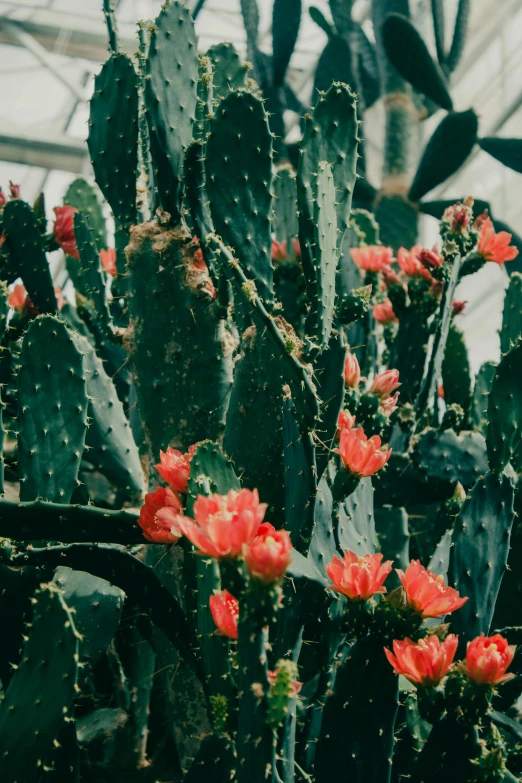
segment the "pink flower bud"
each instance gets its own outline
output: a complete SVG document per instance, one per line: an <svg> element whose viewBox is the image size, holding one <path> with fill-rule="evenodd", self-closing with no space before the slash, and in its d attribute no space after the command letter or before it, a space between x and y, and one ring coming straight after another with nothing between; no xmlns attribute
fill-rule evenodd
<svg viewBox="0 0 522 783"><path fill-rule="evenodd" d="M464 234L472 218L472 206L473 202L466 199L464 203L457 203L446 208L442 218L442 222L449 224L449 232L460 235Z"/></svg>
<svg viewBox="0 0 522 783"><path fill-rule="evenodd" d="M100 250L100 258L102 265L103 269L110 275L115 278L117 274L116 259L116 250L113 248L109 248Z"/></svg>
<svg viewBox="0 0 522 783"><path fill-rule="evenodd" d="M375 376L370 391L376 394L380 397L387 397L401 385L399 382L399 371L395 369L389 369Z"/></svg>
<svg viewBox="0 0 522 783"><path fill-rule="evenodd" d="M397 568L397 573L405 592L407 603L413 611L420 614L423 618L436 617L452 612L460 608L469 598L461 597L456 589L446 586L443 576L438 576L423 567L418 560L412 560L405 573Z"/></svg>
<svg viewBox="0 0 522 783"><path fill-rule="evenodd" d="M393 249L379 245L356 248L349 249L353 260L360 269L376 273L382 270L384 266L389 266L393 260Z"/></svg>
<svg viewBox="0 0 522 783"><path fill-rule="evenodd" d="M357 556L354 552L347 550L342 559L336 556L326 567L327 573L332 582L331 589L341 593L352 600L367 600L376 594L386 593L386 589L383 585L392 568L392 561L381 562L383 557L381 553L371 555Z"/></svg>
<svg viewBox="0 0 522 783"><path fill-rule="evenodd" d="M217 627L217 634L226 636L237 641L238 635L239 607L238 600L226 590L220 591L214 591L214 593L209 599L209 603L212 617Z"/></svg>
<svg viewBox="0 0 522 783"><path fill-rule="evenodd" d="M441 266L443 262L443 256L439 252L435 245L431 250L424 248L422 248L419 254L419 260L425 267L429 269L433 269L437 268Z"/></svg>
<svg viewBox="0 0 522 783"><path fill-rule="evenodd" d="M356 478L360 478L373 475L386 464L391 454L391 449L387 451L381 449L381 440L379 436L375 435L368 439L362 428L348 430L344 429L340 431L339 448L334 451L340 455L343 466Z"/></svg>
<svg viewBox="0 0 522 783"><path fill-rule="evenodd" d="M218 558L222 557L233 558L240 556L244 544L250 544L257 534L266 510L266 504L260 503L257 490L242 489L238 491L232 489L225 497L215 493L209 497L198 495L193 508L194 520L184 517L179 524L182 532L198 549L203 554Z"/></svg>
<svg viewBox="0 0 522 783"><path fill-rule="evenodd" d="M396 674L403 676L412 683L426 687L437 686L448 672L453 662L458 644L458 637L450 633L442 643L437 635L431 635L415 642L408 638L401 641L393 640L393 653L385 647L384 651L389 662L393 667Z"/></svg>
<svg viewBox="0 0 522 783"><path fill-rule="evenodd" d="M373 304L373 315L375 320L379 323L385 324L397 322L398 320L393 310L392 302L388 298L382 302Z"/></svg>
<svg viewBox="0 0 522 783"><path fill-rule="evenodd" d="M56 216L53 231L56 240L59 245L66 254L78 260L80 257L76 241L74 230L74 215L77 209L68 205L60 207L55 207L54 212Z"/></svg>
<svg viewBox="0 0 522 783"><path fill-rule="evenodd" d="M199 444L195 444L190 447L188 452L184 454L178 450L168 447L166 452L160 451L160 463L155 466L160 475L176 492L187 493L188 483L190 475L190 462Z"/></svg>
<svg viewBox="0 0 522 783"><path fill-rule="evenodd" d="M516 646L510 646L505 638L498 633L488 638L483 634L470 642L467 647L466 660L461 666L462 671L472 680L479 685L487 684L492 685L498 684L515 676L514 674L506 672L514 657Z"/></svg>
<svg viewBox="0 0 522 783"><path fill-rule="evenodd" d="M358 388L361 378L361 374L359 364L357 358L354 354L347 352L346 354L344 366L344 374L345 386L349 388Z"/></svg>
<svg viewBox="0 0 522 783"><path fill-rule="evenodd" d="M351 430L355 425L355 417L350 414L348 410L341 410L338 417L337 426L339 431L346 429Z"/></svg>
<svg viewBox="0 0 522 783"><path fill-rule="evenodd" d="M0 189L0 209L3 209L7 203L7 198L5 194L2 189L1 187Z"/></svg>
<svg viewBox="0 0 522 783"><path fill-rule="evenodd" d="M290 689L288 695L288 699L294 698L300 691L302 687L302 683L297 680L292 680L290 684ZM270 686L272 690L276 684L280 670L279 668L274 671L269 670L267 673Z"/></svg>
<svg viewBox="0 0 522 783"><path fill-rule="evenodd" d="M175 543L182 535L177 523L183 516L182 504L178 496L169 488L160 487L153 492L145 495L145 502L140 511L139 524L147 540L156 543Z"/></svg>
<svg viewBox="0 0 522 783"><path fill-rule="evenodd" d="M461 301L453 300L452 305L452 312L453 316L456 316L461 314L464 310L467 303L466 301Z"/></svg>
<svg viewBox="0 0 522 783"><path fill-rule="evenodd" d="M290 564L292 547L289 534L284 530L277 530L268 522L260 525L257 535L251 543L244 546L243 551L246 567L251 578L267 584L272 584L281 580L286 572Z"/></svg>
<svg viewBox="0 0 522 783"><path fill-rule="evenodd" d="M66 302L61 289L60 287L55 287L54 290L57 302L58 308L61 311Z"/></svg>
<svg viewBox="0 0 522 783"><path fill-rule="evenodd" d="M10 195L10 199L20 199L21 191L20 185L18 184L14 184L14 183L10 181L9 184Z"/></svg>

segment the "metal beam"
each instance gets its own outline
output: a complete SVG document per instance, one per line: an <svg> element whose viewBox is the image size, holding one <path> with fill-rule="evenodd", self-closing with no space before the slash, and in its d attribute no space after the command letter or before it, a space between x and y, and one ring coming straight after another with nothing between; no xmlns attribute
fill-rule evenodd
<svg viewBox="0 0 522 783"><path fill-rule="evenodd" d="M63 27L58 24L45 24L28 21L17 21L16 24L18 28L32 36L39 45L49 53L55 53L57 42L64 42L60 47L60 54L71 57L81 58L98 63L107 59L108 55L107 37L104 31L99 33L80 29L71 30L67 40L63 41ZM9 32L8 26L14 22L2 18L0 22L0 43L18 46L23 44ZM135 38L120 38L120 45L123 51L132 53L136 50L137 44Z"/></svg>
<svg viewBox="0 0 522 783"><path fill-rule="evenodd" d="M86 144L80 141L59 139L53 140L45 140L26 137L12 136L0 133L0 160L15 163L51 170L59 170L79 174L85 173L89 165Z"/></svg>
<svg viewBox="0 0 522 783"><path fill-rule="evenodd" d="M14 39L30 52L37 61L68 89L77 100L81 101L85 101L85 90L77 85L69 78L67 70L56 66L56 62L45 48L29 33L23 30L21 26L14 22L4 22L3 26Z"/></svg>

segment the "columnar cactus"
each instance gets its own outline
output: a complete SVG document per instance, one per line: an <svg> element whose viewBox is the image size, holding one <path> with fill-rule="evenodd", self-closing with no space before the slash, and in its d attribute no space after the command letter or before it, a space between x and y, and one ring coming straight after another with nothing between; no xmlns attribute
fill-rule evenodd
<svg viewBox="0 0 522 783"><path fill-rule="evenodd" d="M460 165L477 139L474 112L454 113L446 81L461 53L468 3L461 0L452 45L445 46L442 3L433 2L438 66L408 18L407 2L373 2L376 48L351 18L350 3L331 0L332 24L314 8L311 12L330 38L319 62L312 108L304 117L296 169L284 137L284 107L302 109L285 79L300 21L300 2L274 2L273 57L258 49L256 0L242 1L252 71L229 43L199 54L193 20L181 0L167 1L154 24L140 23L137 62L119 51L111 4L106 0L110 55L95 80L87 139L96 181L117 222L115 248L109 248L98 191L83 179L73 182L49 232L42 204L28 205L14 185L9 200L1 192L0 303L2 409L1 413L0 600L4 633L0 653L0 776L2 781L87 780L283 781L344 779L356 783L517 780L520 773L520 610L512 597L522 590L518 515L522 396L521 275L512 274L503 315L500 364L486 363L473 381L458 318L465 304L454 299L458 281L489 263L516 265L517 245L470 197L448 205L420 199ZM387 128L384 179L378 192L365 183L361 116L380 93L385 99ZM428 144L415 175L409 165L414 122L437 105L449 112ZM440 215L440 243L429 249L416 242L418 208ZM64 250L73 294L55 291L46 252ZM482 139L481 146L515 168L520 141Z"/></svg>

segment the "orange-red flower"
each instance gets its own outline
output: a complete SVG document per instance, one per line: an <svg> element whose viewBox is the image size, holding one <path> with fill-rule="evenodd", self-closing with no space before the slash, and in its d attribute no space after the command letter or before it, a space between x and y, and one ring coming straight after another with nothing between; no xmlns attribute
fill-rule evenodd
<svg viewBox="0 0 522 783"><path fill-rule="evenodd" d="M426 687L438 685L451 667L458 645L458 637L450 633L442 643L436 635L432 635L415 642L408 638L401 641L393 640L393 653L385 648L385 653L389 662L393 667L396 674L402 675L412 683L421 685Z"/></svg>
<svg viewBox="0 0 522 783"><path fill-rule="evenodd" d="M409 277L422 277L428 280L431 280L431 275L419 258L423 248L421 244L415 244L409 252L403 247L399 248L397 257L398 263L402 271Z"/></svg>
<svg viewBox="0 0 522 783"><path fill-rule="evenodd" d="M357 357L353 354L347 352L346 354L344 366L344 375L345 385L350 388L358 388L361 378L361 373Z"/></svg>
<svg viewBox="0 0 522 783"><path fill-rule="evenodd" d="M398 388L401 384L399 381L399 371L396 369L389 369L375 376L370 391L381 397L387 397Z"/></svg>
<svg viewBox="0 0 522 783"><path fill-rule="evenodd" d="M515 676L513 673L505 673L512 661L516 650L516 646L508 644L507 640L498 633L488 638L483 634L470 642L467 647L466 661L460 665L465 674L477 684L498 684Z"/></svg>
<svg viewBox="0 0 522 783"><path fill-rule="evenodd" d="M183 512L181 501L172 489L160 487L153 492L145 495L145 502L140 511L139 524L142 529L146 539L155 543L174 543L179 540L182 534L178 526L178 522L182 518Z"/></svg>
<svg viewBox="0 0 522 783"><path fill-rule="evenodd" d="M53 231L56 241L66 254L78 260L80 257L76 241L74 230L74 215L77 209L69 205L54 208L55 220Z"/></svg>
<svg viewBox="0 0 522 783"><path fill-rule="evenodd" d="M209 599L209 603L212 617L217 627L216 633L237 640L238 636L239 606L238 600L225 589L221 591L214 591L214 593Z"/></svg>
<svg viewBox="0 0 522 783"><path fill-rule="evenodd" d="M375 303L373 307L373 315L376 322L384 324L397 322L398 320L393 310L392 302L386 298L383 302Z"/></svg>
<svg viewBox="0 0 522 783"><path fill-rule="evenodd" d="M386 589L383 585L392 568L392 561L381 562L383 557L381 553L371 555L369 554L360 557L348 549L342 559L336 556L326 567L327 574L332 581L331 589L341 593L353 600L367 600L376 594L386 593Z"/></svg>
<svg viewBox="0 0 522 783"><path fill-rule="evenodd" d="M13 309L18 310L22 310L26 302L27 296L27 292L25 286L17 283L14 288L10 294L8 299L8 303Z"/></svg>
<svg viewBox="0 0 522 783"><path fill-rule="evenodd" d="M350 414L348 410L341 410L338 417L337 426L339 431L346 429L351 430L355 425L355 417Z"/></svg>
<svg viewBox="0 0 522 783"><path fill-rule="evenodd" d="M115 278L117 274L116 259L116 250L113 248L109 248L107 249L102 249L99 254L103 269L110 275Z"/></svg>
<svg viewBox="0 0 522 783"><path fill-rule="evenodd" d="M377 245L349 249L353 260L359 268L376 273L380 271L385 266L389 266L393 260L393 248Z"/></svg>
<svg viewBox="0 0 522 783"><path fill-rule="evenodd" d="M422 566L418 560L412 560L405 572L397 568L398 574L406 595L407 602L411 609L420 614L423 618L438 617L459 609L469 598L461 597L457 590L445 585L443 576L438 576Z"/></svg>
<svg viewBox="0 0 522 783"><path fill-rule="evenodd" d="M155 466L161 477L177 492L186 493L188 486L188 482L190 475L190 462L197 448L198 444L190 446L187 454L182 454L179 450L168 447L166 452L160 451L160 463Z"/></svg>
<svg viewBox="0 0 522 783"><path fill-rule="evenodd" d="M225 496L217 494L207 497L201 495L196 499L193 510L194 520L184 517L180 522L180 528L183 533L198 549L200 553L215 557L236 557L241 554L243 546L251 543L257 534L267 506L260 502L257 490L242 489L238 491L232 490Z"/></svg>
<svg viewBox="0 0 522 783"><path fill-rule="evenodd" d="M354 477L359 478L373 475L386 464L391 454L391 449L387 451L381 449L381 438L375 435L368 439L361 427L352 430L343 429L340 434L339 443L339 448L334 451L340 455L343 466L349 470Z"/></svg>
<svg viewBox="0 0 522 783"><path fill-rule="evenodd" d="M284 261L289 259L288 247L286 239L282 241L274 240L272 242L272 251L271 256L272 260L277 262ZM299 241L295 237L292 241L292 246L295 259L300 259L301 255L301 250Z"/></svg>
<svg viewBox="0 0 522 783"><path fill-rule="evenodd" d="M269 584L280 581L290 565L292 548L289 533L284 530L276 530L269 522L260 524L257 535L251 543L244 546L243 551L246 566L251 578Z"/></svg>
<svg viewBox="0 0 522 783"><path fill-rule="evenodd" d="M517 257L519 252L517 248L510 245L512 234L502 231L496 233L490 218L486 217L481 223L479 240L477 246L477 252L484 260L500 264L512 260Z"/></svg>

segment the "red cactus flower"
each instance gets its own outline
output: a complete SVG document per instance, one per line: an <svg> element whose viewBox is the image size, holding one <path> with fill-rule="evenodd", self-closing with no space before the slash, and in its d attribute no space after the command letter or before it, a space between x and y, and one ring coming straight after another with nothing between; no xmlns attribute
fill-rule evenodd
<svg viewBox="0 0 522 783"><path fill-rule="evenodd" d="M353 354L347 352L345 357L344 368L344 378L346 387L353 388L358 388L361 378L361 373L357 357Z"/></svg>
<svg viewBox="0 0 522 783"><path fill-rule="evenodd" d="M288 259L287 245L287 241L281 241L273 240L272 245L272 253L271 255L272 261L279 262L284 261Z"/></svg>
<svg viewBox="0 0 522 783"><path fill-rule="evenodd" d="M438 617L454 611L462 607L469 598L461 597L456 589L446 586L442 575L438 576L422 566L418 560L412 560L405 572L397 568L397 573L405 591L407 603L413 611L419 613L423 618Z"/></svg>
<svg viewBox="0 0 522 783"><path fill-rule="evenodd" d="M209 497L199 495L194 504L194 520L185 517L180 523L180 528L185 536L204 554L214 557L236 557L240 555L244 544L251 544L257 534L263 519L267 505L259 502L258 490L243 489L238 491L232 490L225 496L215 494Z"/></svg>
<svg viewBox="0 0 522 783"><path fill-rule="evenodd" d="M339 431L346 429L351 430L355 425L355 417L350 414L348 410L341 410L338 417L337 423L337 427Z"/></svg>
<svg viewBox="0 0 522 783"><path fill-rule="evenodd" d="M160 475L176 492L187 493L188 483L190 475L190 462L199 444L195 444L189 447L189 451L184 455L179 450L168 447L166 452L160 451L160 463L155 466Z"/></svg>
<svg viewBox="0 0 522 783"><path fill-rule="evenodd" d="M467 303L466 301L461 301L453 300L452 305L452 312L453 316L456 316L461 314L464 310Z"/></svg>
<svg viewBox="0 0 522 783"><path fill-rule="evenodd" d="M443 256L440 253L435 245L431 250L422 247L418 257L420 261L423 266L429 269L433 269L437 268L441 266L444 260Z"/></svg>
<svg viewBox="0 0 522 783"><path fill-rule="evenodd" d="M486 684L493 685L498 684L514 677L513 673L505 674L513 659L516 649L516 645L509 645L506 639L498 633L488 638L483 634L470 642L467 647L466 660L461 666L462 671L477 684Z"/></svg>
<svg viewBox="0 0 522 783"><path fill-rule="evenodd" d="M288 698L294 698L300 691L302 687L302 683L296 680L293 680L290 685L290 690L288 694ZM268 670L267 674L270 687L273 689L276 683L280 670L276 669L275 671Z"/></svg>
<svg viewBox="0 0 522 783"><path fill-rule="evenodd" d="M409 252L403 247L400 248L397 256L399 265L402 271L409 277L422 277L428 280L432 279L428 270L420 260L420 255L423 250L422 244L415 244Z"/></svg>
<svg viewBox="0 0 522 783"><path fill-rule="evenodd" d="M369 554L360 557L348 549L341 559L335 555L332 560L326 567L327 573L332 582L331 589L341 593L352 600L367 600L376 594L386 593L386 589L383 585L392 568L392 561L381 562L383 557L381 553L371 555Z"/></svg>
<svg viewBox="0 0 522 783"><path fill-rule="evenodd" d="M209 605L213 620L217 627L216 634L226 636L231 639L238 640L239 605L238 600L230 593L226 589L221 591L214 591L214 593L209 599Z"/></svg>
<svg viewBox="0 0 522 783"><path fill-rule="evenodd" d="M14 184L14 183L10 181L9 184L10 195L10 199L20 199L21 192L21 188L19 184Z"/></svg>
<svg viewBox="0 0 522 783"><path fill-rule="evenodd" d="M477 252L484 260L500 264L510 261L517 257L519 253L518 248L509 245L513 234L503 231L496 233L491 220L488 216L481 224L479 240L477 246Z"/></svg>
<svg viewBox="0 0 522 783"><path fill-rule="evenodd" d="M398 388L401 384L399 381L399 371L395 369L389 369L375 376L370 391L381 397L387 397Z"/></svg>
<svg viewBox="0 0 522 783"><path fill-rule="evenodd" d="M446 208L441 221L449 224L449 232L463 235L469 225L472 217L472 200L466 199L464 203L457 203Z"/></svg>
<svg viewBox="0 0 522 783"><path fill-rule="evenodd" d="M160 487L153 492L145 494L145 502L140 511L139 524L146 539L155 543L175 543L183 535L177 525L183 514L182 504L178 496L169 488Z"/></svg>
<svg viewBox="0 0 522 783"><path fill-rule="evenodd" d="M264 522L260 525L257 535L251 543L244 546L243 551L246 567L251 578L268 584L272 584L281 580L289 567L291 560L292 547L289 534L284 530L277 530L269 523Z"/></svg>
<svg viewBox="0 0 522 783"><path fill-rule="evenodd" d="M447 673L452 665L458 644L458 637L450 633L442 643L436 635L432 635L415 642L408 638L401 641L393 640L393 653L385 648L385 653L389 662L393 667L396 674L402 675L411 682L426 687L437 686Z"/></svg>
<svg viewBox="0 0 522 783"><path fill-rule="evenodd" d="M78 260L80 257L76 242L74 230L74 215L77 209L69 205L54 208L55 220L53 231L56 241L66 254Z"/></svg>
<svg viewBox="0 0 522 783"><path fill-rule="evenodd" d="M376 273L382 270L384 266L389 266L393 260L393 248L376 245L357 248L351 248L350 252L353 260L360 269Z"/></svg>
<svg viewBox="0 0 522 783"><path fill-rule="evenodd" d="M362 428L349 430L345 429L341 430L339 441L339 448L334 451L340 455L343 466L356 478L361 478L373 475L386 464L391 454L391 449L387 451L381 449L381 440L379 436L375 435L368 439Z"/></svg>
<svg viewBox="0 0 522 783"><path fill-rule="evenodd" d="M385 324L397 322L398 320L393 310L392 302L386 298L383 302L375 303L373 307L373 315L375 320L379 323Z"/></svg>
<svg viewBox="0 0 522 783"><path fill-rule="evenodd" d="M444 389L442 384L439 384L438 389L438 397L442 399L444 399L445 394L444 393Z"/></svg>
<svg viewBox="0 0 522 783"><path fill-rule="evenodd" d="M25 286L17 284L12 291L8 299L8 304L14 309L19 311L23 309L26 302L27 296L27 292Z"/></svg>
<svg viewBox="0 0 522 783"><path fill-rule="evenodd" d="M3 191L1 187L0 189L0 210L4 208L7 203L7 198L4 192Z"/></svg>
<svg viewBox="0 0 522 783"><path fill-rule="evenodd" d="M113 248L109 248L100 250L100 258L102 265L103 269L110 275L114 278L117 274L116 259L116 250Z"/></svg>

